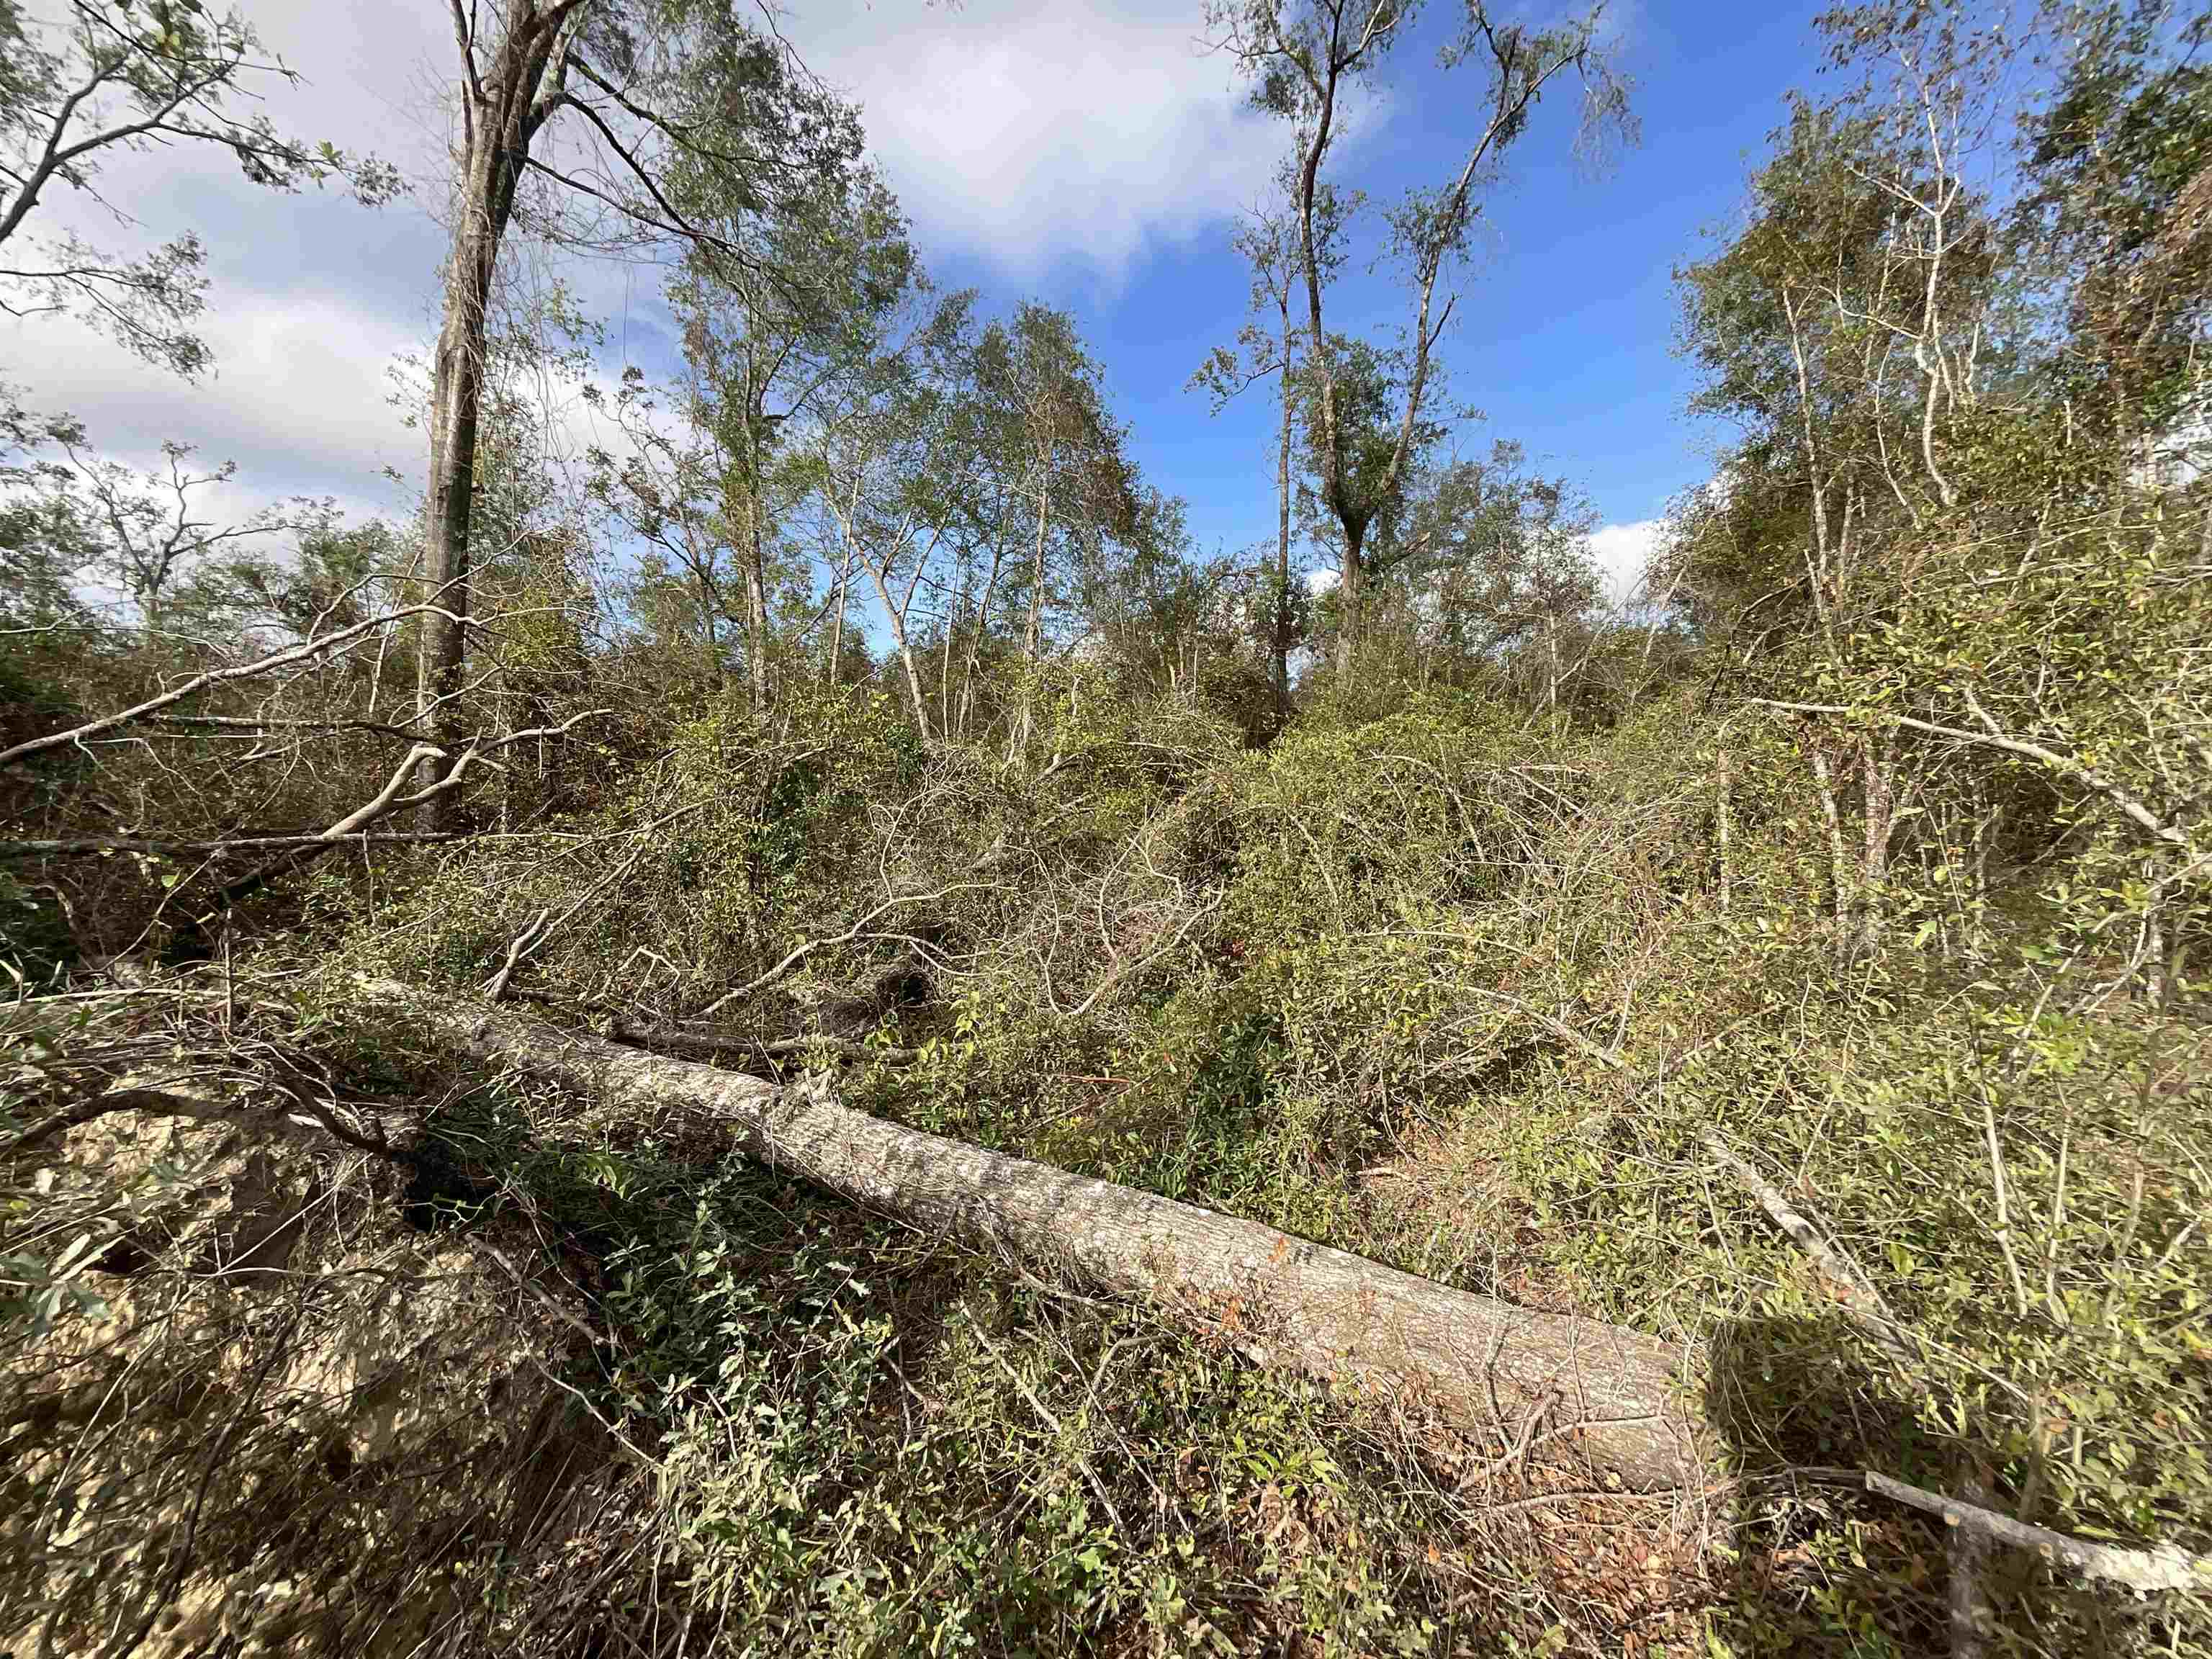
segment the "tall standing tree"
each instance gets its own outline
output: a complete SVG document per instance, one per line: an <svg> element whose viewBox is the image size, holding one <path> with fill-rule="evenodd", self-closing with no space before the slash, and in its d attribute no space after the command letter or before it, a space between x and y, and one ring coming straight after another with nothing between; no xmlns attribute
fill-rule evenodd
<svg viewBox="0 0 2212 1659"><path fill-rule="evenodd" d="M814 422L837 384L883 350L908 297L927 287L896 202L878 174L861 168L826 170L773 211L750 194L732 202L720 171L691 164L681 167L674 188L696 223L712 228L715 240L693 242L672 295L692 378L689 414L719 459L721 533L732 550L742 582L750 707L756 720L765 718L771 698L769 592L775 520L802 486L804 468L781 467L784 432Z"/></svg>
<svg viewBox="0 0 2212 1659"><path fill-rule="evenodd" d="M1927 557L1960 522L1960 441L1996 362L1990 345L1996 235L1985 200L1966 183L1969 76L1932 72L1925 52L1945 54L1942 30L1878 27L1869 14L1832 23L1869 74L1868 87L1825 106L1798 99L1757 178L1748 220L1720 254L1684 271L1687 340L1708 375L1695 407L1739 423L1746 435L1731 464L1733 508L1763 520L1776 500L1789 500L1802 516L1796 568L1774 572L1785 584L1760 623L1767 636L1794 647L1765 665L1832 689L1854 675L1865 641L1911 590ZM1838 951L1847 958L1865 951L1878 932L1908 759L1895 726L1858 724L1813 728L1806 749L1828 842Z"/></svg>
<svg viewBox="0 0 2212 1659"><path fill-rule="evenodd" d="M1021 650L1027 669L1006 749L1009 762L1025 753L1034 729L1035 701L1042 661L1044 623L1058 550L1100 529L1126 531L1136 509L1132 476L1122 451L1122 433L1107 407L1098 366L1085 349L1073 322L1066 313L1032 302L1022 304L1009 324L988 329L978 347L977 365L983 395L992 412L988 454L995 468L1018 482L1006 493L1022 505L1030 554L1020 579L1026 589Z"/></svg>
<svg viewBox="0 0 2212 1659"><path fill-rule="evenodd" d="M1343 131L1345 99L1354 87L1372 79L1418 11L1419 0L1216 0L1208 20L1249 80L1255 105L1291 123L1296 142L1294 209L1317 401L1319 498L1332 518L1340 562L1338 675L1350 679L1367 568L1363 556L1370 528L1399 507L1409 476L1435 349L1451 318L1454 296L1438 291L1452 263L1463 254L1506 150L1522 135L1542 94L1556 79L1572 74L1583 88L1583 133L1586 138L1630 131L1626 87L1605 53L1600 34L1603 4L1565 23L1542 30L1496 21L1484 0L1466 0L1465 20L1439 55L1446 70L1475 62L1487 73L1482 124L1455 175L1439 187L1412 190L1389 214L1390 252L1405 263L1414 301L1395 442L1379 468L1356 470L1351 454L1357 435L1340 409L1340 350L1326 322L1326 168Z"/></svg>
<svg viewBox="0 0 2212 1659"><path fill-rule="evenodd" d="M841 565L835 599L841 617L852 566L858 563L875 590L902 672L916 727L927 738L933 730L915 650L915 602L933 565L967 520L972 499L981 488L979 441L971 392L974 342L967 322L973 295L961 292L926 301L917 290L895 312L899 325L879 349L830 384L805 434L804 466L813 498L831 523Z"/></svg>
<svg viewBox="0 0 2212 1659"><path fill-rule="evenodd" d="M680 170L695 194L712 178L715 199L774 216L812 188L820 176L858 163L860 132L848 108L825 93L781 40L758 32L731 0L455 0L460 116L442 324L432 369L425 577L434 610L422 626L417 721L447 748L454 738L470 605L471 532L490 306L503 246L520 209L536 228L585 240L669 239L710 246L739 265L762 264L760 253L694 220L669 188ZM580 232L562 211L598 211L593 229Z"/></svg>

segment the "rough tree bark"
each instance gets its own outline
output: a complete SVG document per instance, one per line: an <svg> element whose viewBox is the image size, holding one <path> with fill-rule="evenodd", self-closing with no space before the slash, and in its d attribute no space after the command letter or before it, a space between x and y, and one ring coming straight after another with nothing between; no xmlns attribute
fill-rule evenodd
<svg viewBox="0 0 2212 1659"><path fill-rule="evenodd" d="M1678 1350L1640 1333L1455 1291L1268 1227L896 1125L840 1105L823 1083L788 1085L646 1054L513 1014L437 1003L382 981L365 988L482 1060L502 1061L638 1112L706 1119L723 1127L749 1157L912 1224L1060 1263L1102 1288L1151 1303L1182 1323L1228 1338L1249 1358L1425 1407L1468 1426L1495 1431L1500 1412L1523 1419L1534 1403L1552 1398L1550 1422L1566 1430L1594 1465L1639 1488L1695 1486L1704 1475L1703 1439L1677 1383Z"/></svg>

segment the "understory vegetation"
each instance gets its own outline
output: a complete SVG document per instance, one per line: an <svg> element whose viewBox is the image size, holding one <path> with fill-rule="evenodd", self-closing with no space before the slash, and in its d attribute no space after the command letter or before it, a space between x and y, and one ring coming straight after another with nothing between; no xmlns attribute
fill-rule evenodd
<svg viewBox="0 0 2212 1659"><path fill-rule="evenodd" d="M1332 111L1371 76L1404 8L1251 0L1211 26L1301 162L1246 234L1257 321L1197 380L1280 397L1281 521L1250 556L1206 558L1133 447L1072 319L933 289L848 107L733 9L698 0L515 0L463 16L453 261L427 386L433 471L415 521L349 523L309 502L211 530L186 450L151 480L102 457L50 387L11 389L0 427L0 1651L14 1654L2212 1655L2212 487L2206 479L2212 92L2205 21L2150 3L1985 12L1902 0L1825 18L1829 75L1789 103L1741 216L1678 273L1697 406L1730 434L1712 481L1677 502L1640 586L1607 596L1577 490L1504 442L1471 460L1441 397L1440 297L1505 158L1578 95L1588 131L1626 140L1634 105L1595 15L1524 28L1470 6L1449 61L1474 90L1471 160L1389 220L1335 187ZM1455 1290L1628 1328L1671 1346L1707 1444L1700 1483L1643 1492L1590 1459L1546 1397L1465 1420L1270 1362L1267 1332L1104 1291L1066 1264L852 1203L779 1169L774 1142L459 1053L410 997L819 1091L889 1122L1267 1224ZM339 176L383 201L386 170L229 114L258 70L250 27L140 5L46 28L0 0L0 133L33 163L86 76L117 123L196 80L176 142L241 145L283 184ZM604 442L558 454L539 398L605 344L567 289L525 289L501 236L578 246L576 174L521 165L548 120L620 152L639 193L589 198L668 252L681 368L595 392ZM21 291L192 374L197 263L169 249L106 303L51 273ZM1868 1489L1869 1474L2068 1538L2184 1562L2173 1585L2142 1591ZM1412 333L1355 339L1323 314L1346 261L1398 239Z"/></svg>

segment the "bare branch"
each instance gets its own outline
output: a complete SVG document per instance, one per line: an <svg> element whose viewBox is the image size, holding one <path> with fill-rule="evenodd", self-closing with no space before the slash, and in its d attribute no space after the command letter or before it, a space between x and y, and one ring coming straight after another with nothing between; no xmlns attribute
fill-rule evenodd
<svg viewBox="0 0 2212 1659"><path fill-rule="evenodd" d="M169 690L134 706L64 731L26 741L0 753L0 767L7 767L31 756L67 745L141 720L215 685L270 672L312 658L408 617L428 614L441 617L459 626L471 625L469 619L434 605L422 604L384 614L249 663L203 673Z"/></svg>
<svg viewBox="0 0 2212 1659"><path fill-rule="evenodd" d="M2033 1551L2050 1562L2086 1579L2114 1583L2141 1592L2203 1589L2212 1584L2212 1558L2191 1555L2169 1542L2148 1548L2131 1548L2074 1538L1869 1471L1863 1474L1867 1490L1941 1517L1948 1527L1966 1528L2014 1547Z"/></svg>

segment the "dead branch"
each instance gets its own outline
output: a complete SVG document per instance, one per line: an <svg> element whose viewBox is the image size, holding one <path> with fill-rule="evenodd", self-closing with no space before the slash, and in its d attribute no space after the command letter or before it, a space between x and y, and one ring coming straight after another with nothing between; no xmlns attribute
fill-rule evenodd
<svg viewBox="0 0 2212 1659"><path fill-rule="evenodd" d="M605 1028L611 1040L652 1051L687 1058L710 1060L732 1056L764 1055L776 1057L824 1052L846 1060L902 1065L917 1063L923 1056L923 1050L913 1048L878 1046L848 1039L822 1036L771 1040L750 1039L732 1035L704 1033L613 1018Z"/></svg>
<svg viewBox="0 0 2212 1659"><path fill-rule="evenodd" d="M1968 694L1969 706L1989 729L1980 732L1944 726L1881 710L1877 717L1897 726L1954 741L2000 750L2029 759L2096 793L2101 794L2154 840L2188 853L2193 842L2185 828L2161 818L2124 786L2100 769L2060 754L2045 746L2002 732L1977 700ZM1784 712L1833 715L1862 713L1844 705L1810 704L1759 698L1750 701Z"/></svg>
<svg viewBox="0 0 2212 1659"><path fill-rule="evenodd" d="M1765 1181L1714 1131L1708 1130L1703 1142L1712 1157L1758 1202L1773 1221L1807 1255L1838 1291L1852 1318L1892 1361L1908 1371L1917 1368L1917 1358L1899 1334L1902 1328L1878 1291L1844 1253L1833 1246L1778 1188Z"/></svg>
<svg viewBox="0 0 2212 1659"><path fill-rule="evenodd" d="M421 605L386 613L251 662L202 673L178 686L131 707L64 731L26 741L0 752L0 769L52 749L78 744L85 739L143 720L214 685L267 673L312 658L386 625L417 615L435 614L459 626L472 625L469 620L434 605Z"/></svg>
<svg viewBox="0 0 2212 1659"><path fill-rule="evenodd" d="M511 977L522 957L545 929L552 910L548 907L540 908L529 924L507 943L504 963L483 988L487 1000L495 1005L503 1000Z"/></svg>
<svg viewBox="0 0 2212 1659"><path fill-rule="evenodd" d="M319 1103L297 1102L283 1107L248 1106L160 1088L127 1087L96 1095L54 1114L0 1144L0 1159L33 1150L67 1131L120 1111L260 1127L286 1136L305 1127L319 1128L357 1151L411 1163L412 1154L390 1145L381 1133L366 1134Z"/></svg>
<svg viewBox="0 0 2212 1659"><path fill-rule="evenodd" d="M795 948L773 967L745 984L726 993L700 1011L701 1018L714 1013L733 1001L742 1000L783 977L809 957L821 950L857 940L876 920L890 911L905 905L930 902L966 890L996 890L996 883L962 883L930 893L896 896L877 907L840 934L810 940Z"/></svg>
<svg viewBox="0 0 2212 1659"><path fill-rule="evenodd" d="M473 763L494 754L526 740L565 735L578 722L611 712L602 708L582 712L559 724L523 729L487 744L481 738L471 742L443 776L407 795L398 793L412 768L423 758L443 759L447 751L427 744L416 744L374 798L320 833L222 889L211 899L210 912L220 911L258 890L276 876L310 862L337 846L349 844L362 828L389 815L438 799L459 787Z"/></svg>
<svg viewBox="0 0 2212 1659"><path fill-rule="evenodd" d="M2118 1583L2142 1593L2212 1588L2212 1558L2192 1555L2169 1543L2148 1547L2120 1547L2078 1539L2024 1522L1993 1510L1923 1489L1869 1470L1863 1474L1867 1490L1941 1517L1948 1527L1968 1528L2013 1547L2033 1551L2050 1562L2086 1579Z"/></svg>
<svg viewBox="0 0 2212 1659"><path fill-rule="evenodd" d="M327 832L300 833L228 837L204 841L173 841L126 837L89 838L0 842L0 861L49 856L96 855L118 853L174 856L198 856L238 852L295 849L320 846L330 841ZM380 832L351 834L343 838L348 846L385 846L435 843L468 838L465 831Z"/></svg>

